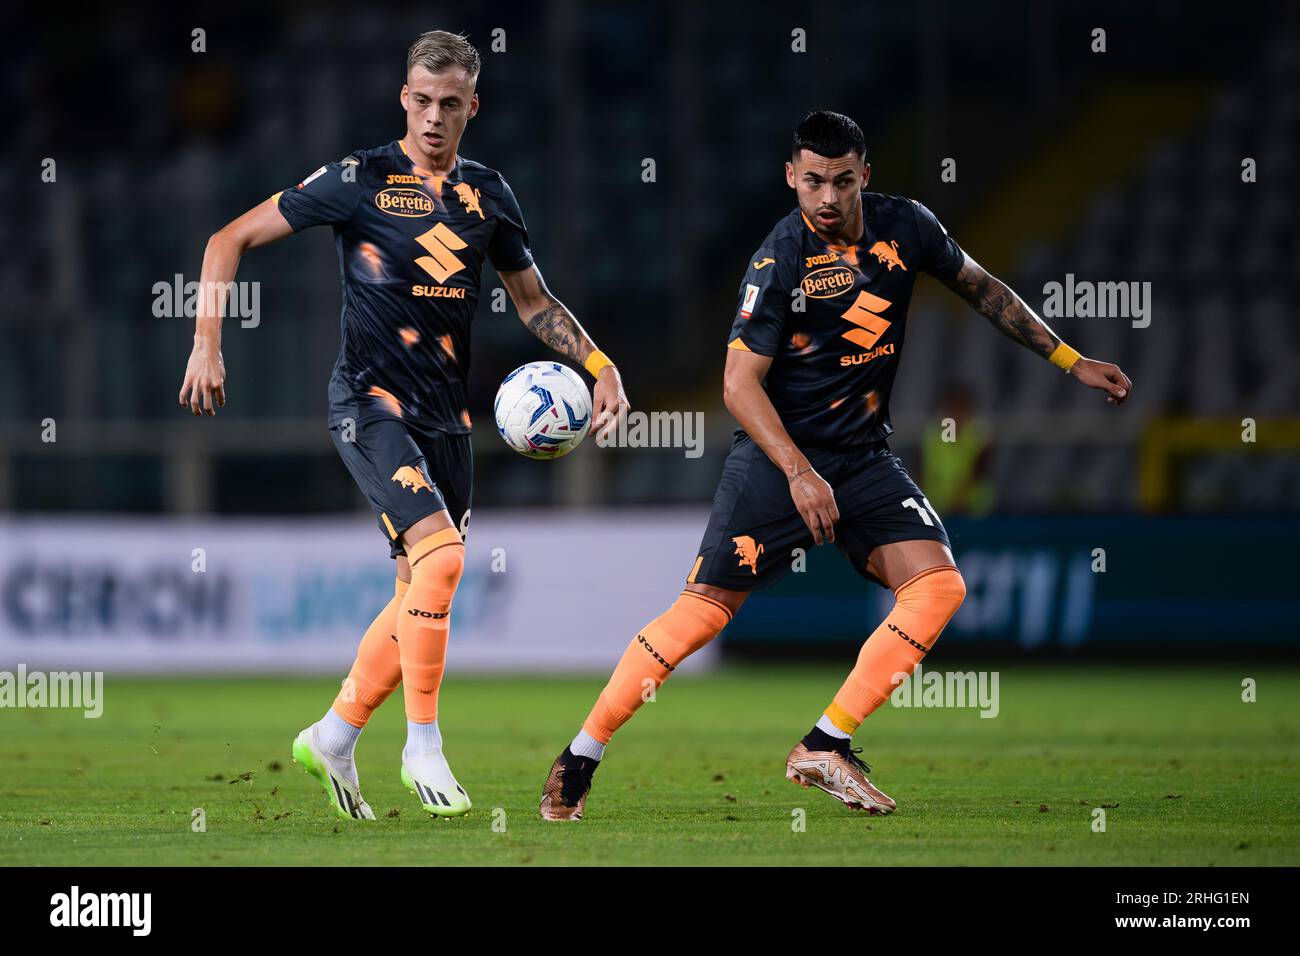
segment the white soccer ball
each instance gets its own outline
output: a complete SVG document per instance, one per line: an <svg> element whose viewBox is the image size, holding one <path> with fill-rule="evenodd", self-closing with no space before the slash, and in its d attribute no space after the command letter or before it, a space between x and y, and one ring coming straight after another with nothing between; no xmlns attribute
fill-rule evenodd
<svg viewBox="0 0 1300 956"><path fill-rule="evenodd" d="M525 364L509 374L498 389L494 404L494 414L499 433L509 446L526 457L537 459L551 459L563 456L578 446L587 434L591 417L591 395L585 383L576 372L561 363L545 361Z"/></svg>

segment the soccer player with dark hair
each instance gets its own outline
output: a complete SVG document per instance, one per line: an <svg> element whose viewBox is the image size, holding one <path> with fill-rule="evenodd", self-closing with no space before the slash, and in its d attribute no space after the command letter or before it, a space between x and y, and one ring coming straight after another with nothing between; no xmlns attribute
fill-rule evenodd
<svg viewBox="0 0 1300 956"><path fill-rule="evenodd" d="M864 136L855 121L838 113L815 111L798 124L785 173L799 206L779 221L749 261L729 339L723 386L725 404L740 424L725 463L701 546L679 599L633 639L579 733L554 762L543 789L540 812L548 820L580 820L595 771L612 736L685 659L721 632L753 590L770 587L790 572L792 550L833 541L859 574L894 591L896 605L861 647L856 664L823 713L786 759L786 777L802 785L819 788L850 807L884 815L897 804L868 780L868 767L850 741L864 719L884 703L901 675L910 675L962 603L966 591L939 517L889 447L889 399L903 344L908 308L917 274L929 273L954 290L1007 336L1119 405L1131 394L1131 382L1117 366L1084 358L1066 344L1011 290L964 253L931 212L915 200L869 192Z"/></svg>
<svg viewBox="0 0 1300 956"><path fill-rule="evenodd" d="M219 345L224 298L244 252L318 224L334 230L343 280L340 352L329 383L329 429L342 460L368 499L398 567L394 596L367 630L344 686L323 718L299 734L292 747L295 759L319 780L338 814L353 819L375 818L361 795L352 753L372 712L403 683L408 732L400 777L432 815L455 816L468 812L472 802L447 765L437 719L453 598L461 576L470 507L472 466L465 382L470 360L470 330L485 260L497 271L525 324L539 339L594 376L593 426L600 434L614 428L628 407L619 373L570 313L548 290L533 260L520 207L502 175L457 154L467 123L478 111L479 54L465 38L441 30L422 34L408 51L405 82L399 94L407 125L403 138L323 166L294 187L276 194L212 235L203 259L200 300L194 345L178 400L198 416L225 404L225 371Z"/></svg>

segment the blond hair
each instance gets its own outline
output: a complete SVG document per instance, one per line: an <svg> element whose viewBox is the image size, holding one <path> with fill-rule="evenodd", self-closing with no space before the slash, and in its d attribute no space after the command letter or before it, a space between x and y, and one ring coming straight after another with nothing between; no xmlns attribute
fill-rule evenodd
<svg viewBox="0 0 1300 956"><path fill-rule="evenodd" d="M426 32L418 37L408 50L407 73L417 65L425 67L430 73L437 73L456 68L465 69L471 82L475 81L480 71L481 61L479 51L463 36L440 30Z"/></svg>

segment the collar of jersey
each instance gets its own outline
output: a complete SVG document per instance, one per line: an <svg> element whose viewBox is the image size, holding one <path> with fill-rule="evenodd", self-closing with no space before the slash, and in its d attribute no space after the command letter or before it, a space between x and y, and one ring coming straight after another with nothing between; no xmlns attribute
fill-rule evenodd
<svg viewBox="0 0 1300 956"><path fill-rule="evenodd" d="M462 181L460 174L462 167L462 158L458 153L452 169L448 175L444 177L434 177L444 181L458 182ZM394 142L398 147L402 155L410 166L413 172L417 169L416 165L408 153L402 138Z"/></svg>

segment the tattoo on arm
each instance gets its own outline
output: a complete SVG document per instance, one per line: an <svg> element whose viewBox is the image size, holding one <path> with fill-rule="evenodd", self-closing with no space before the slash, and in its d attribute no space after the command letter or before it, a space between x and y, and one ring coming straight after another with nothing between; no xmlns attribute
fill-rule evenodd
<svg viewBox="0 0 1300 956"><path fill-rule="evenodd" d="M1060 342L1060 338L1004 283L988 273L968 255L960 271L954 279L945 281L946 285L968 302L996 328L1010 338L1043 357L1050 356Z"/></svg>
<svg viewBox="0 0 1300 956"><path fill-rule="evenodd" d="M527 327L540 340L562 355L578 363L584 362L593 348L577 321L562 303L547 294L549 305L526 320Z"/></svg>

